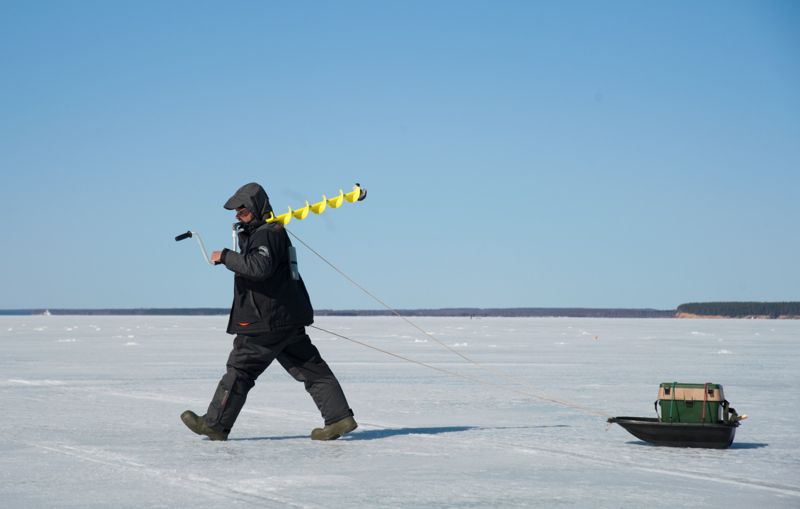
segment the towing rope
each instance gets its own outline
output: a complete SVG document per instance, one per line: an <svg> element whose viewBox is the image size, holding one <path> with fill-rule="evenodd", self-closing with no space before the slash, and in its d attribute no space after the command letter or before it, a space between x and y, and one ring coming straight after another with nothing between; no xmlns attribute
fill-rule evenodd
<svg viewBox="0 0 800 509"><path fill-rule="evenodd" d="M463 374L452 371L396 354L391 352L313 325L311 327L318 330L405 361L409 362L453 376L469 380L478 383L510 390L527 397L560 405L591 415L603 417L611 417L610 414L591 408L567 401L546 396L531 391L527 391ZM449 351L457 355L467 362L479 368L487 370L500 377L512 383L520 385L528 385L527 383L486 366L474 360L441 341L432 334L425 330L390 306L344 272L291 231L286 228L287 232L305 247L348 281L389 311L432 340Z"/></svg>

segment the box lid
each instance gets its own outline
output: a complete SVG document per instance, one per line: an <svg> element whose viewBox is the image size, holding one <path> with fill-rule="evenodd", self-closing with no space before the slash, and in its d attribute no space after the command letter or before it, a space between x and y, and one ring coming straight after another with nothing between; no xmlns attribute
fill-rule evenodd
<svg viewBox="0 0 800 509"><path fill-rule="evenodd" d="M685 383L669 382L660 384L658 395L658 400L677 400L700 401L725 401L722 385L709 383Z"/></svg>

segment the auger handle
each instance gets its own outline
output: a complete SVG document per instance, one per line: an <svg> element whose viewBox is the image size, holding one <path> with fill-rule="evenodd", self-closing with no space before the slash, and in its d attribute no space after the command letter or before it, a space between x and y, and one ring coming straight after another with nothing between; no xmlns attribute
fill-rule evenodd
<svg viewBox="0 0 800 509"><path fill-rule="evenodd" d="M205 261L210 265L217 265L211 261L208 255L202 238L199 233L190 230L185 233L179 235L175 237L175 241L180 241L192 237L196 239L202 255Z"/></svg>

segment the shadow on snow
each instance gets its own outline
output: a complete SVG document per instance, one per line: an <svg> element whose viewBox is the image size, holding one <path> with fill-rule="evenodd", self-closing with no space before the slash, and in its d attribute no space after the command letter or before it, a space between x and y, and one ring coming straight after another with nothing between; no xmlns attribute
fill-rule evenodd
<svg viewBox="0 0 800 509"><path fill-rule="evenodd" d="M344 441L371 440L382 439L399 436L418 435L433 435L469 431L528 429L555 428L567 428L571 426L567 425L543 425L538 426L498 427L462 426L428 427L388 428L369 430L355 431L347 435L340 440ZM246 438L230 438L229 441L245 441L278 440L310 439L308 435L290 435L286 436L252 437Z"/></svg>

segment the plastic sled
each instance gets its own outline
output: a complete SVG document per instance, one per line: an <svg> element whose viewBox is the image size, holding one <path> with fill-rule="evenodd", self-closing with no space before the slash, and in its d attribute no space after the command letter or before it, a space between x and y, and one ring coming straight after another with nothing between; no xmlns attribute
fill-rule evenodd
<svg viewBox="0 0 800 509"><path fill-rule="evenodd" d="M736 429L739 425L738 421L727 423L697 423L661 422L658 418L636 417L610 417L607 422L618 424L636 437L646 442L660 446L708 448L724 449L729 447L733 442Z"/></svg>

